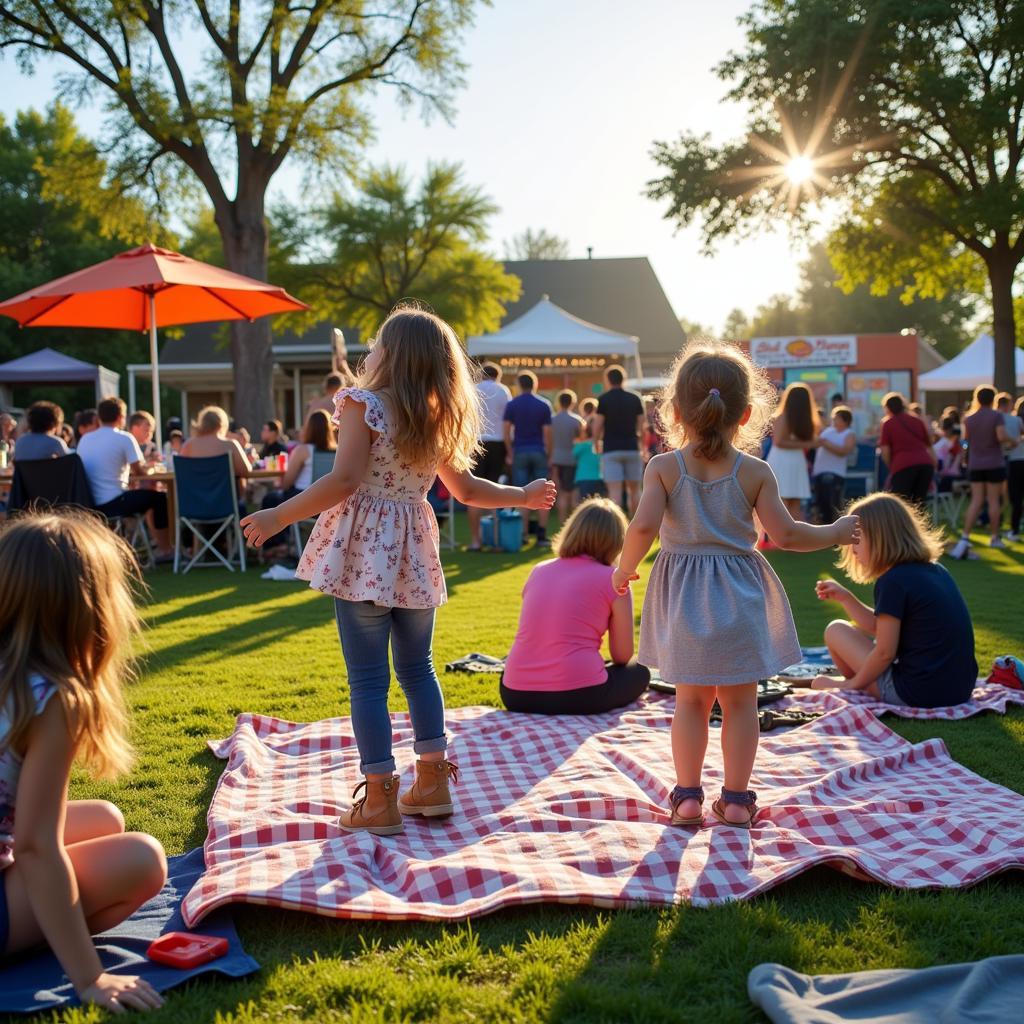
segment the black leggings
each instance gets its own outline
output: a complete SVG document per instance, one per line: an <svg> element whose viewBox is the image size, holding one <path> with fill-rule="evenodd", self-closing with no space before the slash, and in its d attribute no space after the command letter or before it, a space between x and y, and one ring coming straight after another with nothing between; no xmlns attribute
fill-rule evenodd
<svg viewBox="0 0 1024 1024"><path fill-rule="evenodd" d="M819 511L820 521L824 524L834 523L838 516L842 504L845 485L845 478L835 473L828 472L817 475L813 479L816 503Z"/></svg>
<svg viewBox="0 0 1024 1024"><path fill-rule="evenodd" d="M95 507L98 511L108 518L142 515L151 510L153 511L153 521L156 529L166 529L168 525L168 510L166 494L148 489L126 491L111 501Z"/></svg>
<svg viewBox="0 0 1024 1024"><path fill-rule="evenodd" d="M1007 462L1008 470L1008 489L1010 508L1010 528L1012 532L1019 533L1021 528L1022 512L1024 512L1024 460L1011 460Z"/></svg>
<svg viewBox="0 0 1024 1024"><path fill-rule="evenodd" d="M892 493L899 495L913 503L923 504L927 498L929 489L934 475L934 467L930 464L920 464L903 469L891 475L889 482L889 488Z"/></svg>
<svg viewBox="0 0 1024 1024"><path fill-rule="evenodd" d="M634 703L646 689L650 680L650 669L634 661L624 664L606 662L608 680L601 684L563 691L538 691L508 689L501 680L500 694L505 707L510 711L549 715L574 714L580 715L599 714Z"/></svg>

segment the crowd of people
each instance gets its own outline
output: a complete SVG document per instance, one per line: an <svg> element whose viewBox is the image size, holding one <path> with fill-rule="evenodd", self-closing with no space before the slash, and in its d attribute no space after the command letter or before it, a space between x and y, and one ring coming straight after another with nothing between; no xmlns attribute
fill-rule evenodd
<svg viewBox="0 0 1024 1024"><path fill-rule="evenodd" d="M129 414L125 403L116 395L99 402L96 408L75 413L72 426L65 422L63 410L53 402L43 400L32 403L20 420L9 413L0 413L0 456L7 465L78 454L84 468L93 507L111 521L144 516L154 543L157 564L173 561L173 554L166 484L148 479L172 468L174 458L200 458L228 454L237 484L240 514L244 515L250 505L272 507L311 484L314 452L334 453L337 434L331 417L333 396L343 385L355 379L347 371L326 376L323 394L309 402L305 423L291 440L278 419L263 424L259 446L253 444L245 427L231 421L225 409L210 405L199 411L186 437L181 420L173 417L166 423L164 449L158 450L154 442L156 423L151 413L140 409ZM269 488L248 478L254 469L280 467L279 455L285 459L275 486ZM288 537L281 536L264 553L268 559L288 554ZM0 520L7 509L0 499Z"/></svg>
<svg viewBox="0 0 1024 1024"><path fill-rule="evenodd" d="M438 478L455 500L476 509L518 508L538 512L537 543L547 544L547 517L561 492L567 515L552 543L554 557L532 567L499 690L507 708L539 714L592 714L626 706L644 691L654 667L675 692L667 824L695 829L704 826L702 779L712 704L721 707L724 784L709 811L725 827L755 827L759 804L749 785L758 748L757 683L802 659L788 594L758 547L759 533L791 552L841 548L840 566L853 581L876 583L873 608L832 579L818 582L817 597L838 603L850 618L832 622L823 636L840 675L815 678L813 688L848 687L892 704L939 706L967 700L977 677L971 617L951 575L939 563L942 540L916 501L892 491L871 493L843 511L839 478L852 450L850 410L837 402L825 430L804 386L790 385L781 399L744 353L728 345L695 344L681 353L657 409L626 389L620 368L607 371L608 388L595 403L564 391L556 413L537 393L535 377L521 373L515 399L502 387L498 367L485 367L478 397L475 371L450 325L420 308L399 308L383 324L355 382L328 381L322 404L311 409L278 491L241 520L246 539L254 548L275 544L295 522L318 517L295 575L333 597L361 778L339 828L384 837L402 833L405 816L444 817L456 812L442 692L430 653L436 613L447 600L436 519L426 497ZM76 755L103 775L125 770L128 758L122 685L137 619L130 594L137 566L129 548L94 515L24 515L0 532L0 894L0 950L15 952L49 942L82 999L115 1008L159 1006L160 997L138 978L105 974L89 935L122 920L160 888L167 870L163 850L150 836L125 832L121 813L109 803L67 801L67 780ZM98 405L96 421L75 440L103 511L151 514L160 530L160 492L129 488L133 473L143 483L153 418L126 419L124 404L112 398ZM951 453L954 430L934 440L917 414L889 395L881 446L894 482L920 493L923 462L897 459L913 437ZM227 453L243 483L252 455L221 409L207 408L176 452L181 459ZM985 497L1000 481L984 454L989 422L1001 457L1015 435L991 416L993 402L982 388L960 436ZM388 705L392 657L410 711L416 760L412 785L401 790ZM29 451L63 455L57 411L32 408ZM641 610L639 644L635 649L631 585L655 539L661 539ZM813 476L825 522L810 523L801 516ZM263 429L265 459L287 446L277 422ZM314 479L309 470L314 452L334 448L333 469ZM770 428L773 446L767 462L753 454Z"/></svg>

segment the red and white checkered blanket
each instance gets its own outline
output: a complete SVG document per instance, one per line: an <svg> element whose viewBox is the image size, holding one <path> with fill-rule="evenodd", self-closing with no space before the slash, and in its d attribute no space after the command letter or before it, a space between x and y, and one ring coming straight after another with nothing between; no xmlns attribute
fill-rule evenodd
<svg viewBox="0 0 1024 1024"><path fill-rule="evenodd" d="M384 838L342 832L335 822L357 780L358 757L348 718L301 724L242 714L232 737L213 746L228 762L210 807L205 873L184 901L185 921L191 925L219 905L241 901L357 919L462 919L518 904L556 902L614 907L691 902L699 905L750 897L820 863L907 889L965 886L1007 868L1024 867L1024 797L987 781L953 761L940 739L914 745L899 737L862 706L841 706L810 725L763 737L753 781L763 809L751 832L712 825L693 831L669 826L666 808L672 781L669 700L652 698L622 713L551 718L516 714L485 707L460 708L449 712L450 757L460 765L456 814L446 822L407 819L404 835ZM412 781L411 729L406 715L392 716L403 786ZM719 731L713 728L704 783L710 799L722 783Z"/></svg>
<svg viewBox="0 0 1024 1024"><path fill-rule="evenodd" d="M999 684L991 684L979 679L971 700L958 705L933 708L920 708L887 704L861 692L849 690L817 691L796 688L792 694L771 705L771 708L807 711L830 711L845 707L856 706L879 715L889 713L905 719L939 720L957 720L967 718L985 711L1005 713L1009 705L1024 705L1024 691L1011 689Z"/></svg>

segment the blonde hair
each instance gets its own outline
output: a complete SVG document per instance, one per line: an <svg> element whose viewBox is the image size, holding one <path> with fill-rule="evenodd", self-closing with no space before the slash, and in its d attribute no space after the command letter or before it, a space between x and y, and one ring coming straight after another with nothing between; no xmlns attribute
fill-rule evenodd
<svg viewBox="0 0 1024 1024"><path fill-rule="evenodd" d="M0 705L9 717L10 729L2 744L17 751L24 743L36 712L29 680L36 673L56 687L79 759L99 777L112 777L128 769L132 753L126 738L127 716L121 685L131 676L130 647L139 626L131 585L141 583L136 560L129 546L92 513L52 513L20 515L0 532Z"/></svg>
<svg viewBox="0 0 1024 1024"><path fill-rule="evenodd" d="M229 419L225 410L220 407L211 405L201 409L193 426L197 433L205 435L212 434L219 436L227 432L229 425Z"/></svg>
<svg viewBox="0 0 1024 1024"><path fill-rule="evenodd" d="M691 441L695 455L710 460L721 458L731 443L742 449L753 450L758 446L765 432L774 400L774 388L761 370L735 345L707 340L698 340L685 347L670 370L670 382L662 393L658 410L670 445L679 448ZM745 424L739 425L749 405L751 413Z"/></svg>
<svg viewBox="0 0 1024 1024"><path fill-rule="evenodd" d="M383 351L377 367L361 378L360 386L371 391L388 393L394 420L392 438L400 454L415 466L446 463L458 472L470 469L481 446L478 441L480 417L476 375L451 326L431 312L412 305L401 305L392 312L379 330L374 345Z"/></svg>
<svg viewBox="0 0 1024 1024"><path fill-rule="evenodd" d="M930 525L923 511L895 494L877 492L854 502L846 512L859 516L860 529L868 544L871 564L864 566L856 558L852 546L844 547L837 566L857 583L871 582L894 565L911 562L935 562L941 557L943 550L942 532Z"/></svg>
<svg viewBox="0 0 1024 1024"><path fill-rule="evenodd" d="M569 558L587 555L604 564L611 565L623 548L628 522L621 508L607 498L595 497L583 502L573 511L553 540L552 546L555 554L560 558Z"/></svg>

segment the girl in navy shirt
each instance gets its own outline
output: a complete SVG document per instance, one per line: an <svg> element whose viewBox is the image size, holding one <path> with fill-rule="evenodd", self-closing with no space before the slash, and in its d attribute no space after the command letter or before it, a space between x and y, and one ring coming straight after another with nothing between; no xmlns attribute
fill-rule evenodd
<svg viewBox="0 0 1024 1024"><path fill-rule="evenodd" d="M843 680L821 675L812 684L815 689L841 688L861 690L890 704L929 707L951 706L969 700L977 679L973 628L969 611L951 575L937 562L943 551L940 533L929 526L920 511L894 494L876 493L855 502L848 511L860 517L860 540L844 550L838 565L857 583L875 582L873 610L833 579L819 581L816 587L818 599L838 601L852 621L835 620L826 627L825 641Z"/></svg>

